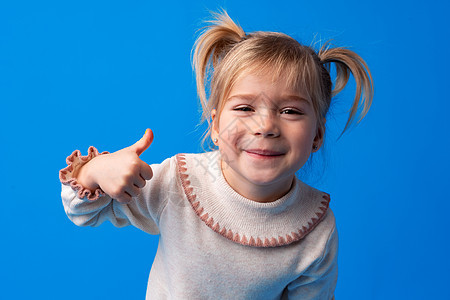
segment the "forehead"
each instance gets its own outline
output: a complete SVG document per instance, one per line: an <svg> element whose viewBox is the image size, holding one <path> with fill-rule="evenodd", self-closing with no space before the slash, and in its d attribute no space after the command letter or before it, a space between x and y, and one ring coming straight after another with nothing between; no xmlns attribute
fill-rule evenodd
<svg viewBox="0 0 450 300"><path fill-rule="evenodd" d="M284 76L273 76L273 73L264 73L260 72L254 73L245 73L238 77L230 89L228 96L226 100L229 100L236 97L243 98L250 100L261 99L265 98L274 100L280 98L288 100L309 100L308 94L302 86L291 82Z"/></svg>
<svg viewBox="0 0 450 300"><path fill-rule="evenodd" d="M267 72L243 72L237 76L235 81L232 86L231 90L240 89L259 89L263 87L270 88L274 87L286 90L295 90L295 86L287 82L285 76L274 76L273 73Z"/></svg>
<svg viewBox="0 0 450 300"><path fill-rule="evenodd" d="M235 69L234 74L232 81L236 81L248 75L263 77L269 81L273 82L282 81L285 83L285 88L293 90L303 90L307 88L311 82L315 79L313 75L315 70L314 64L305 56L300 58L294 57L279 59L274 58L261 60L257 59L248 61L248 63Z"/></svg>

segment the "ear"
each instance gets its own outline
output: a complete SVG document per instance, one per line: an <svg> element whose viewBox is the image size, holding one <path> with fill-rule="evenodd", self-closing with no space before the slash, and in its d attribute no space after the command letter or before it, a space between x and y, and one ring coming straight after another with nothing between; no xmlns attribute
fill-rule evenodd
<svg viewBox="0 0 450 300"><path fill-rule="evenodd" d="M323 144L323 142L325 131L325 126L326 120L324 117L323 121L322 126L318 126L316 133L316 135L313 142L313 148L312 152L316 152L320 149ZM317 146L317 147L315 150L314 147Z"/></svg>
<svg viewBox="0 0 450 300"><path fill-rule="evenodd" d="M214 108L211 112L211 138L214 142L214 139L218 139L219 135L218 125L217 122L216 118L217 114L217 110L215 109Z"/></svg>

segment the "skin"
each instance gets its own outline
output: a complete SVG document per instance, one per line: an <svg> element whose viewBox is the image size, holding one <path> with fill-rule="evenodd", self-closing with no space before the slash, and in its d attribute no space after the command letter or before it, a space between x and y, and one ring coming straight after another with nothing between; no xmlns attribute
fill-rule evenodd
<svg viewBox="0 0 450 300"><path fill-rule="evenodd" d="M93 191L99 187L108 195L113 198L122 203L128 203L136 196L140 194L141 190L145 185L147 180L151 179L153 175L152 169L146 162L142 161L139 157L151 144L153 140L153 132L147 129L143 137L134 144L118 151L110 154L99 155L91 160L81 168L76 176L79 183L83 186Z"/></svg>
<svg viewBox="0 0 450 300"><path fill-rule="evenodd" d="M216 143L222 156L222 171L226 180L235 191L248 199L259 202L273 202L288 193L292 185L296 172L306 163L311 153L318 150L322 144L323 138L322 132L317 125L317 120L311 101L304 92L287 86L282 78L274 82L270 76L260 76L249 74L238 80L232 89L218 118L217 110L212 111L213 124L211 134L213 141L217 139ZM313 150L314 144L318 149Z"/></svg>
<svg viewBox="0 0 450 300"><path fill-rule="evenodd" d="M250 74L239 79L232 89L219 115L216 110L212 111L213 125L211 135L214 141L216 137L222 159L221 164L224 177L234 190L248 199L259 202L273 202L288 193L292 185L296 172L306 163L315 145L320 148L323 136L322 132L317 126L317 121L311 101L304 92L288 87L282 79L272 82L271 77L259 76ZM92 191L99 187L108 195L122 203L128 203L139 194L146 183L153 175L151 167L138 157L150 146L153 140L153 131L147 130L143 137L135 144L113 153L97 156L84 165L75 175L79 183Z"/></svg>

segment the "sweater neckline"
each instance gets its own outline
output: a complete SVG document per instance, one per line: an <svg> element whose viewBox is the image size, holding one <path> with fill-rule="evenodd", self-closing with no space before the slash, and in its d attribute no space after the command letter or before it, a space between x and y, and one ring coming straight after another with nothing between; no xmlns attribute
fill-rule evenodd
<svg viewBox="0 0 450 300"><path fill-rule="evenodd" d="M227 195L229 200L234 204L242 206L248 209L252 209L258 211L271 210L269 209L278 210L282 209L290 203L285 203L294 200L293 195L297 193L298 185L297 180L293 180L290 190L283 196L273 201L267 202L260 202L249 199L245 197L240 194L233 188L229 184L225 178L221 169L221 163L219 158L218 161L218 167L220 171L217 172L217 181L218 185L223 191L225 195Z"/></svg>
<svg viewBox="0 0 450 300"><path fill-rule="evenodd" d="M223 175L220 164L221 160L219 150L200 154L180 154L176 156L178 172L185 195L195 213L207 226L217 233L232 241L243 245L257 247L274 247L287 245L299 241L315 228L325 215L329 205L330 198L328 194L312 188L296 178L289 192L281 198L271 202L257 202L244 197L238 193L228 184Z"/></svg>

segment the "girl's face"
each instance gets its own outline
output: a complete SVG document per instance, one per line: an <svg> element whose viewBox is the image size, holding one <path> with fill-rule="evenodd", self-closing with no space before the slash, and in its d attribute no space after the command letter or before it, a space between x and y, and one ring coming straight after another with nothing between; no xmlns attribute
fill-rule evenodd
<svg viewBox="0 0 450 300"><path fill-rule="evenodd" d="M305 164L313 150L314 145L320 147L322 142L322 135L317 128L317 119L314 112L311 100L301 91L288 87L282 79L272 82L271 76L258 76L250 74L242 77L233 87L221 111L219 120L215 120L217 111L213 110L212 115L213 120L212 137L218 139L217 143L222 157L222 172L229 185L243 196L258 202L268 202L276 200L286 194L291 186L296 172Z"/></svg>

